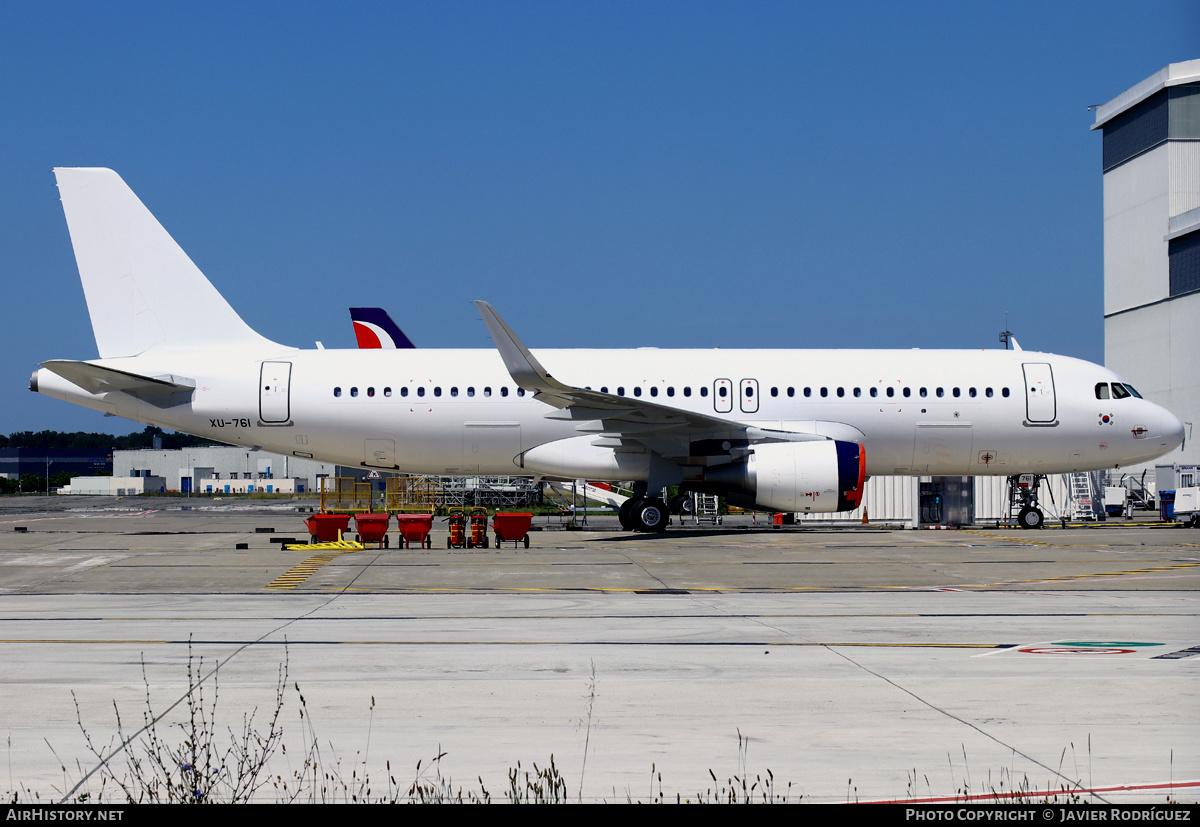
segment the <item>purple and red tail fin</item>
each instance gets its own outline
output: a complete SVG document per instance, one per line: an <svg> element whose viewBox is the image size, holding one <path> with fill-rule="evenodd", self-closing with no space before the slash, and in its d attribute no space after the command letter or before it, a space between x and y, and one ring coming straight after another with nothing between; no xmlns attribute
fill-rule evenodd
<svg viewBox="0 0 1200 827"><path fill-rule="evenodd" d="M383 308L350 308L350 312L359 349L404 349L415 348L414 344L393 321Z"/></svg>

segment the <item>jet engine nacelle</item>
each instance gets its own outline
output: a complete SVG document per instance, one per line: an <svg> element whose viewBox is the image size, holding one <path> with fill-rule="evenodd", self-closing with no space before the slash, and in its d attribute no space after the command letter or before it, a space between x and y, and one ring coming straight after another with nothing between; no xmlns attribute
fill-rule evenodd
<svg viewBox="0 0 1200 827"><path fill-rule="evenodd" d="M755 444L746 460L707 468L703 476L706 489L713 484L750 496L759 507L782 512L835 512L852 510L860 505L865 481L865 448L857 443L832 440Z"/></svg>
<svg viewBox="0 0 1200 827"><path fill-rule="evenodd" d="M517 464L526 471L553 478L572 479L620 480L644 480L648 478L652 454L646 449L621 450L610 447L593 445L597 437L583 436L554 441L531 448L517 458Z"/></svg>

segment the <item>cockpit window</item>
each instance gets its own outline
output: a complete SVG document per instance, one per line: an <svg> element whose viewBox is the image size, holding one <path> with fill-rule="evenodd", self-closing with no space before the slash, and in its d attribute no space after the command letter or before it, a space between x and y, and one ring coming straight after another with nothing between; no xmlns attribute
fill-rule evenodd
<svg viewBox="0 0 1200 827"><path fill-rule="evenodd" d="M1134 397L1139 398L1143 398L1141 394L1134 388L1128 384L1123 385Z"/></svg>
<svg viewBox="0 0 1200 827"><path fill-rule="evenodd" d="M1096 399L1109 399L1110 397L1109 384L1101 382L1096 384L1095 389Z"/></svg>
<svg viewBox="0 0 1200 827"><path fill-rule="evenodd" d="M1113 397L1117 399L1128 398L1131 394L1122 383L1112 383L1112 387Z"/></svg>

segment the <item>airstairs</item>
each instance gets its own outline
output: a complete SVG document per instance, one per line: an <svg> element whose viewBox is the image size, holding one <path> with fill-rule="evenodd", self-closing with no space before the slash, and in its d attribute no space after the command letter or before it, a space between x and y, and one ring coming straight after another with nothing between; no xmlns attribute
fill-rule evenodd
<svg viewBox="0 0 1200 827"><path fill-rule="evenodd" d="M1096 472L1077 472L1069 475L1070 508L1071 520L1095 520L1103 513L1104 505L1101 490L1096 479Z"/></svg>

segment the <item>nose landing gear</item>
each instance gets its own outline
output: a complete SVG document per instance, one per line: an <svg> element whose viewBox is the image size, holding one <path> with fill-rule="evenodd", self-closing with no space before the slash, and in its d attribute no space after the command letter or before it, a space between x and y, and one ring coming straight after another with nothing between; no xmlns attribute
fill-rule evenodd
<svg viewBox="0 0 1200 827"><path fill-rule="evenodd" d="M1043 528L1045 516L1039 506L1039 492L1041 483L1045 479L1044 475L1024 474L1008 477L1008 506L1010 519L1015 512L1017 524L1027 530Z"/></svg>

